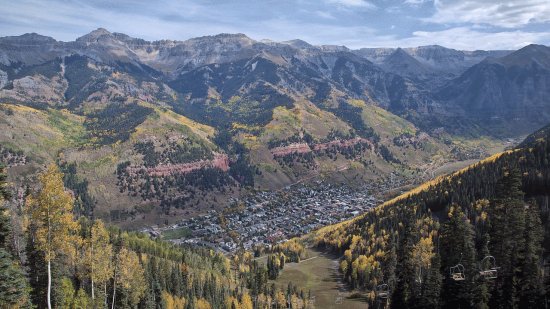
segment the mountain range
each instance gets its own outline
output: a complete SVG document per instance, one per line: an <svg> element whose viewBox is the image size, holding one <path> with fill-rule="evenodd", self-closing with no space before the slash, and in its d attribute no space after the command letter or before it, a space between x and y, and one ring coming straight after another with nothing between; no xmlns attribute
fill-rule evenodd
<svg viewBox="0 0 550 309"><path fill-rule="evenodd" d="M531 44L517 51L459 51L438 46L410 48L377 48L354 50L341 46L314 46L300 40L278 42L254 40L243 34L223 34L180 41L163 40L151 42L98 29L71 42L63 42L36 34L0 38L0 120L2 155L10 166L10 177L21 186L44 162L57 161L64 166L74 190L87 205L83 211L94 209L97 216L115 220L123 213L137 220L156 218L158 208L167 217L204 211L205 207L218 207L252 189L278 189L297 183L319 178L358 184L383 179L394 172L405 179L429 177L429 172L445 163L484 157L503 145L502 139L524 135L550 122L550 47Z"/></svg>

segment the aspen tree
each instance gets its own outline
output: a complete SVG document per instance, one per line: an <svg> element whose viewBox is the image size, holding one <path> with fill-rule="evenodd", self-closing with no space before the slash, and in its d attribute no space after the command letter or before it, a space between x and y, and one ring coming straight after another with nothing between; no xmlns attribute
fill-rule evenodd
<svg viewBox="0 0 550 309"><path fill-rule="evenodd" d="M63 176L55 164L51 164L44 173L40 174L38 178L41 187L39 191L29 198L29 213L32 223L35 227L35 237L38 250L44 253L48 276L47 285L47 305L48 309L52 308L51 300L52 280L51 264L58 254L62 252L69 252L70 245L75 239L75 232L77 228L77 222L74 220L72 210L74 201L73 196L63 187Z"/></svg>

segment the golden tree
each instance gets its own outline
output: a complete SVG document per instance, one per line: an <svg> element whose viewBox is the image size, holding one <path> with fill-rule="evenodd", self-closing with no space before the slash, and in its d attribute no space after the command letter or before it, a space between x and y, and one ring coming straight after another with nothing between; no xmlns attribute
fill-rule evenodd
<svg viewBox="0 0 550 309"><path fill-rule="evenodd" d="M73 207L73 196L69 192L65 190L63 183L63 175L55 164L51 164L46 171L39 175L40 190L29 198L29 214L34 230L37 249L44 252L48 275L47 298L47 307L51 309L51 284L52 280L51 263L59 253L64 252L70 254L70 249L71 245L76 239L75 232L77 228L77 222L74 220L72 211Z"/></svg>
<svg viewBox="0 0 550 309"><path fill-rule="evenodd" d="M434 255L434 246L433 241L431 235L430 236L421 238L418 243L414 245L412 253L412 257L416 272L417 281L422 283L426 270L430 269L432 259Z"/></svg>
<svg viewBox="0 0 550 309"><path fill-rule="evenodd" d="M253 309L253 304L252 300L250 296L247 292L243 292L243 294L241 300L241 308L244 309Z"/></svg>
<svg viewBox="0 0 550 309"><path fill-rule="evenodd" d="M122 248L118 256L118 270L117 279L127 294L131 304L133 306L137 305L145 292L147 284L145 277L144 270L139 261L139 259L136 253L125 248Z"/></svg>
<svg viewBox="0 0 550 309"><path fill-rule="evenodd" d="M95 290L96 284L103 287L105 292L107 282L112 277L113 271L113 266L111 262L112 251L112 246L109 242L109 234L101 220L96 220L92 226L90 236L84 243L84 262L86 269L86 275L90 278L91 284L91 295L93 300L95 301ZM106 292L105 294L105 304L106 302Z"/></svg>
<svg viewBox="0 0 550 309"><path fill-rule="evenodd" d="M200 298L202 299L198 299L197 302L196 308L199 309L210 309L212 308L210 304L207 300Z"/></svg>

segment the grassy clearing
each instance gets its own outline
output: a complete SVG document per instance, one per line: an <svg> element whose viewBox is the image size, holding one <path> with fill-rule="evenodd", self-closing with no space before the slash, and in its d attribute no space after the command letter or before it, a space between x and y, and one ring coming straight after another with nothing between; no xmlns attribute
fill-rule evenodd
<svg viewBox="0 0 550 309"><path fill-rule="evenodd" d="M311 290L311 295L315 297L315 308L344 308L348 309L361 308L366 308L367 304L361 299L354 299L350 298L352 293L341 283L341 276L338 271L338 258L315 250L310 250L309 254L310 258L299 263L287 263L284 269L274 284L286 290L289 281L306 291Z"/></svg>
<svg viewBox="0 0 550 309"><path fill-rule="evenodd" d="M88 142L86 129L83 125L84 118L70 113L65 110L59 110L49 109L48 112L48 123L54 128L63 133L65 139L69 145L74 146L83 146Z"/></svg>
<svg viewBox="0 0 550 309"><path fill-rule="evenodd" d="M185 238L191 235L191 231L187 228L186 227L182 227L180 228L168 230L162 232L162 238L166 240Z"/></svg>

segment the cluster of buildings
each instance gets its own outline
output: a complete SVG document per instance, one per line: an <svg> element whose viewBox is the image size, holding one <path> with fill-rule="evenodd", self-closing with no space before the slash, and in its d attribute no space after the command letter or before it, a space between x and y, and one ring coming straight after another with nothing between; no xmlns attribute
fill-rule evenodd
<svg viewBox="0 0 550 309"><path fill-rule="evenodd" d="M365 212L377 204L377 200L371 192L371 188L365 188L361 190L353 189L346 186L336 186L318 181L315 185L303 185L293 188L286 188L280 191L258 192L241 200L233 200L233 206L222 211L211 210L206 214L186 220L166 228L146 231L152 234L158 234L167 229L187 229L191 232L191 236L173 241L177 243L183 243L213 248L224 253L230 253L242 248L249 250L257 246L269 246L310 232L319 227L343 221Z"/></svg>

